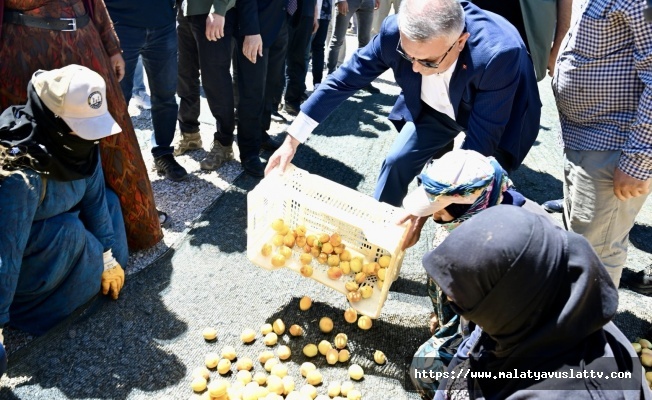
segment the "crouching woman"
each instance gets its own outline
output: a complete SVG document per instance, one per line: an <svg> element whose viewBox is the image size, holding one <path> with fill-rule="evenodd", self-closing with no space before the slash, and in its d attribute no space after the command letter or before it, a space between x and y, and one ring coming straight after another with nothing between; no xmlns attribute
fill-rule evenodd
<svg viewBox="0 0 652 400"><path fill-rule="evenodd" d="M101 76L85 67L70 65L56 70L35 72L28 86L28 100L25 106L11 106L0 115L0 337L6 324L36 335L42 334L101 292L116 300L124 282L124 272L121 265L126 265L128 254L124 224L117 196L105 186L98 150L100 138L119 133L120 129L107 110L105 84Z"/></svg>

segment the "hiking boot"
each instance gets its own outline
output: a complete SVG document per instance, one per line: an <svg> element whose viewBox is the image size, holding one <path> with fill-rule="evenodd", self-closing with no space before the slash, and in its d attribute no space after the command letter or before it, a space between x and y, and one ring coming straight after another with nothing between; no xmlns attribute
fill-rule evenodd
<svg viewBox="0 0 652 400"><path fill-rule="evenodd" d="M175 181L180 181L186 178L188 174L186 170L177 162L172 154L167 154L154 158L154 164L155 168L159 175L165 175L166 178Z"/></svg>
<svg viewBox="0 0 652 400"><path fill-rule="evenodd" d="M181 139L175 149L173 155L177 156L181 155L188 151L202 148L202 142L201 137L199 132L193 133L187 133L181 132Z"/></svg>
<svg viewBox="0 0 652 400"><path fill-rule="evenodd" d="M224 163L234 159L233 151L232 146L223 146L218 140L214 140L211 146L211 150L206 156L200 163L200 168L204 170L214 170L220 167Z"/></svg>

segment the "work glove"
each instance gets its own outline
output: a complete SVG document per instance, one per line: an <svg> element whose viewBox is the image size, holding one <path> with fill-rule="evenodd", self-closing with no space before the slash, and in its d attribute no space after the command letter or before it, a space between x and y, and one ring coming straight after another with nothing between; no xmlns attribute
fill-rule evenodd
<svg viewBox="0 0 652 400"><path fill-rule="evenodd" d="M119 294L124 284L125 276L124 271L120 265L115 259L110 249L103 253L104 267L104 271L101 277L101 284L102 294L105 295L110 294L114 300L118 299Z"/></svg>

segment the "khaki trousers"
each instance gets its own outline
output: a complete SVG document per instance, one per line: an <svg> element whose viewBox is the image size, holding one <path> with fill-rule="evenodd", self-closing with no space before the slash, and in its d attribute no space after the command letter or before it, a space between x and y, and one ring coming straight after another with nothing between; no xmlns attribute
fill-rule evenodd
<svg viewBox="0 0 652 400"><path fill-rule="evenodd" d="M564 221L568 230L582 235L589 241L606 268L617 288L627 257L628 235L648 195L641 196L624 201L618 200L613 191L613 177L622 151L580 151L565 149L564 170Z"/></svg>

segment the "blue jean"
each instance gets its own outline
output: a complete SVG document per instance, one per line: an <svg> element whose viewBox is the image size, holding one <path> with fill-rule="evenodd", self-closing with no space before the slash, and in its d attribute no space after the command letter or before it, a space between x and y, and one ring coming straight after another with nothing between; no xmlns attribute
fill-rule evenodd
<svg viewBox="0 0 652 400"><path fill-rule="evenodd" d="M0 345L0 377L3 375L7 368L7 359L6 352L4 347L1 342Z"/></svg>
<svg viewBox="0 0 652 400"><path fill-rule="evenodd" d="M333 72L336 68L341 49L345 41L349 22L355 13L357 16L358 22L357 31L359 48L366 46L371 38L371 31L374 14L374 0L350 0L348 3L348 13L344 15L337 13L333 30L333 35L330 46L327 65L329 74Z"/></svg>
<svg viewBox="0 0 652 400"><path fill-rule="evenodd" d="M132 95L137 95L142 92L146 92L146 87L144 83L144 73L143 69L142 56L139 56L134 73Z"/></svg>
<svg viewBox="0 0 652 400"><path fill-rule="evenodd" d="M111 190L106 190L100 162L92 177L68 182L49 180L45 184L39 174L27 169L24 175L13 174L3 180L0 186L0 225L17 228L0 230L0 325L9 322L11 326L35 334L42 334L99 293L103 266L102 252L111 249L116 259L122 266L127 266L128 252L124 224L118 198ZM43 190L45 194L41 201Z"/></svg>
<svg viewBox="0 0 652 400"><path fill-rule="evenodd" d="M173 152L172 142L176 127L176 118L178 107L175 97L177 82L177 43L176 24L173 22L168 25L160 28L143 28L120 25L115 25L115 29L120 41L126 66L124 79L120 82L125 99L128 103L131 97L135 70L139 56L142 56L143 64L148 77L148 82L150 87L152 108L151 112L154 131L154 141L152 145L152 153L155 158Z"/></svg>

